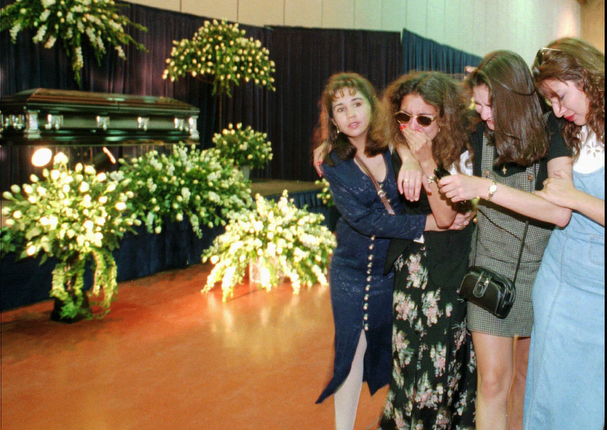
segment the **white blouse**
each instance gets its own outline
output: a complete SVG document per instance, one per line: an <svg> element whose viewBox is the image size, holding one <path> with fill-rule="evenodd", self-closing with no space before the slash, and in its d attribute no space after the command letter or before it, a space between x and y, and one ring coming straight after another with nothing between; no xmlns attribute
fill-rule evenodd
<svg viewBox="0 0 607 430"><path fill-rule="evenodd" d="M603 143L598 141L595 133L589 130L587 126L583 126L580 135L581 140L583 143L578 158L574 163L573 168L576 172L585 174L593 172L604 166L605 156L605 147Z"/></svg>

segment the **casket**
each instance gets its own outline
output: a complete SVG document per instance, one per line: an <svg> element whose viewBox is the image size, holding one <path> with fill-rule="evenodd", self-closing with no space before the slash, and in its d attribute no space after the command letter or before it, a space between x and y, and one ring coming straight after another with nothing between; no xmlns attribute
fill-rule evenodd
<svg viewBox="0 0 607 430"><path fill-rule="evenodd" d="M62 90L44 89L39 88L22 92L0 99L0 144L70 144L105 145L110 143L176 142L181 141L197 142L199 138L197 127L198 108L171 98Z"/></svg>
<svg viewBox="0 0 607 430"><path fill-rule="evenodd" d="M197 124L199 109L193 106L171 98L62 90L44 89L39 88L18 93L0 99L0 192L8 190L11 185L29 182L32 173L39 176L43 167L34 166L33 156L43 148L48 149L53 153L64 152L73 166L77 163L92 164L99 169L95 159L106 154L114 160L141 156L151 150L168 152L176 142L199 143Z"/></svg>

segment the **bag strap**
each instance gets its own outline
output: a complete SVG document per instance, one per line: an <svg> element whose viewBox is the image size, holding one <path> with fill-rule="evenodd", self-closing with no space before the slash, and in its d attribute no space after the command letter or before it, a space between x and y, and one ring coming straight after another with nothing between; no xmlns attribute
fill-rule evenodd
<svg viewBox="0 0 607 430"><path fill-rule="evenodd" d="M359 164L364 172L372 181L376 189L378 195L380 199L384 205L387 211L391 215L395 215L395 212L390 203L386 195L386 193L381 187L375 178L361 158L356 154L355 157L356 160Z"/></svg>
<svg viewBox="0 0 607 430"><path fill-rule="evenodd" d="M521 245L519 251L515 272L512 281L515 285L524 249L524 245L528 229L529 223L528 218L525 223L524 231L521 240ZM533 180L530 189L531 193L535 187L537 176L537 172L539 168L539 162L536 162L533 168ZM476 262L476 256L478 248L478 238L480 229L478 224L476 228L475 247L473 266ZM495 148L494 153L495 155ZM531 177L530 180L531 183Z"/></svg>

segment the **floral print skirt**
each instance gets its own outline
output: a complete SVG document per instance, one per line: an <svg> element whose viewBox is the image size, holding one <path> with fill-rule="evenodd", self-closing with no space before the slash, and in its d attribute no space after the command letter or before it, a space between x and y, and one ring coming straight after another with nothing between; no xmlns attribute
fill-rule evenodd
<svg viewBox="0 0 607 430"><path fill-rule="evenodd" d="M429 280L425 247L416 243L414 252L401 255L395 264L396 273L393 302L392 377L380 429L416 430L445 429L462 430L475 428L476 364L470 333L466 329L466 304L457 294L457 285L441 287L432 284Z"/></svg>

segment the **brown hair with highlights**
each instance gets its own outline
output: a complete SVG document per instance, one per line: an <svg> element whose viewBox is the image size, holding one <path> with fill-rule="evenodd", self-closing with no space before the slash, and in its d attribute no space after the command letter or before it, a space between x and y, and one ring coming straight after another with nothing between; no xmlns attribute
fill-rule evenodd
<svg viewBox="0 0 607 430"><path fill-rule="evenodd" d="M469 138L472 113L468 107L469 99L462 84L442 72L418 72L414 71L402 76L390 84L385 90L383 99L388 117L387 131L390 140L398 144L406 144L406 140L400 130L398 124L393 115L399 111L403 98L410 94L419 96L428 104L436 108L438 115L437 120L440 130L433 141L432 148L433 157L437 163L445 168L450 168L453 164L459 170L460 166L459 162L461 154L467 149L472 153Z"/></svg>
<svg viewBox="0 0 607 430"><path fill-rule="evenodd" d="M540 97L535 88L533 78L528 67L522 58L517 53L501 50L487 54L476 69L467 77L467 82L470 87L486 85L488 87L493 116L494 131L486 129L487 136L495 145L498 156L497 165L508 163L514 163L521 166L528 166L544 157L547 151L549 143L549 133L543 114Z"/></svg>
<svg viewBox="0 0 607 430"><path fill-rule="evenodd" d="M546 47L539 50L532 69L538 90L546 97L555 96L542 84L549 79L555 79L563 82L570 81L574 83L576 87L585 93L589 102L589 107L586 119L588 127L596 134L597 138L604 146L605 140L604 128L605 108L604 90L605 78L605 55L586 42L573 38L562 38L552 42ZM568 121L563 128L563 133L567 142L576 157L579 153L581 145L579 134L581 127Z"/></svg>
<svg viewBox="0 0 607 430"><path fill-rule="evenodd" d="M319 121L314 134L315 147L324 146L322 157L327 164L333 164L331 158L326 156L331 149L342 160L352 159L356 153L356 149L343 133L338 133L337 128L333 122L332 109L333 102L347 93L351 95L358 93L367 100L371 108L371 119L364 153L369 156L374 156L384 151L388 146L383 134L384 124L381 105L378 100L374 87L367 79L356 73L344 72L331 75L319 101L320 113Z"/></svg>

